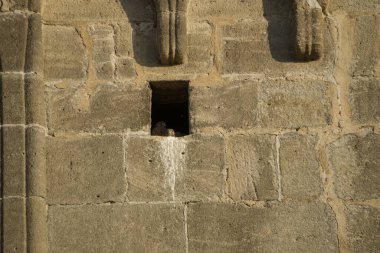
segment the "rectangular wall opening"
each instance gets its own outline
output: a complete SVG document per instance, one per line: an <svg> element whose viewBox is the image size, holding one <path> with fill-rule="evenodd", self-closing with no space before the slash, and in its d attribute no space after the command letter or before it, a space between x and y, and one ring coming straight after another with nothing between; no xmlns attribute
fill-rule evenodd
<svg viewBox="0 0 380 253"><path fill-rule="evenodd" d="M158 136L170 136L181 137L189 134L190 131L189 126L189 82L185 81L159 81L155 82L150 82L150 87L152 91L151 120L151 135Z"/></svg>

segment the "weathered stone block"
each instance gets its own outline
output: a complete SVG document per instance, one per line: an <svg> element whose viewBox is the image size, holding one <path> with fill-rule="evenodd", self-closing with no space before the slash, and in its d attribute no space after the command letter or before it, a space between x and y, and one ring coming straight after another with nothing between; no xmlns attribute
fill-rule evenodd
<svg viewBox="0 0 380 253"><path fill-rule="evenodd" d="M50 250L54 252L64 252L68 251L73 252L116 252L185 252L185 235L184 212L183 207L173 205L161 204L143 204L122 206L118 204L113 205L79 206L53 206L49 208L49 240Z"/></svg>
<svg viewBox="0 0 380 253"><path fill-rule="evenodd" d="M352 252L378 252L380 249L380 209L374 207L362 205L347 205L345 210L347 225L348 249Z"/></svg>
<svg viewBox="0 0 380 253"><path fill-rule="evenodd" d="M133 85L119 84L121 85L109 84L98 85L95 90L89 91L82 89L68 89L54 90L48 94L48 104L49 114L48 124L52 130L63 131L84 131L88 132L101 131L118 132L129 129L138 130L147 130L150 120L150 108L151 104L150 97L150 90L146 87L141 88Z"/></svg>
<svg viewBox="0 0 380 253"><path fill-rule="evenodd" d="M237 201L244 200L273 200L278 199L278 181L277 168L276 141L274 135L234 135L229 137L226 144L227 164L228 172L227 179L229 194L233 200Z"/></svg>
<svg viewBox="0 0 380 253"><path fill-rule="evenodd" d="M379 154L380 146L380 138L378 134L370 133L363 137L352 134L344 136L328 146L328 153L330 165L334 172L334 183L336 194L343 199L375 199L380 197L379 171L380 167L380 158Z"/></svg>
<svg viewBox="0 0 380 253"><path fill-rule="evenodd" d="M112 205L94 205L72 206L53 206L49 207L48 214L49 250L52 252L93 252L116 253L128 252L128 243L126 239L128 215L124 206L117 204Z"/></svg>
<svg viewBox="0 0 380 253"><path fill-rule="evenodd" d="M217 199L222 195L224 186L224 158L223 139L216 136L191 136L183 138L141 137L131 137L128 141L126 155L128 186L128 199L131 201L182 201L205 200L213 200Z"/></svg>
<svg viewBox="0 0 380 253"><path fill-rule="evenodd" d="M356 16L353 22L355 36L353 38L353 47L351 67L352 75L355 76L374 76L375 67L379 60L380 56L380 50L377 48L380 48L380 29L377 28L380 26L380 16L372 15L366 15L364 16ZM379 6L378 9L380 10Z"/></svg>
<svg viewBox="0 0 380 253"><path fill-rule="evenodd" d="M136 77L136 72L134 64L134 60L131 58L118 58L116 62L116 78L119 80L132 79Z"/></svg>
<svg viewBox="0 0 380 253"><path fill-rule="evenodd" d="M318 155L316 147L318 139L318 137L314 135L307 136L303 136L296 134L286 134L280 138L280 165L282 188L283 195L287 198L302 198L319 196L323 191L323 185L321 175L321 171L318 159Z"/></svg>
<svg viewBox="0 0 380 253"><path fill-rule="evenodd" d="M311 127L317 127L329 125L332 121L332 117L331 113L332 107L331 103L332 95L332 85L328 82L312 80L304 80L306 81L296 82L281 81L264 83L260 85L259 95L260 99L258 107L260 116L259 119L259 124L263 127L280 127L284 128Z"/></svg>
<svg viewBox="0 0 380 253"><path fill-rule="evenodd" d="M12 196L25 196L26 186L26 175L25 170L26 166L25 157L25 131L24 127L20 126L16 126L6 127L2 126L2 167L3 197Z"/></svg>
<svg viewBox="0 0 380 253"><path fill-rule="evenodd" d="M170 168L166 168L161 157L165 152L160 144L161 143L168 139L149 137L130 137L127 141L126 155L127 173L128 187L127 196L129 201L165 201L172 200L172 188L175 183L175 180L170 181ZM177 179L176 170L184 167L182 155L184 151L185 141L180 140L176 141L173 140L173 147L176 146L176 154L181 156L173 158L173 165L177 167L172 169L172 178Z"/></svg>
<svg viewBox="0 0 380 253"><path fill-rule="evenodd" d="M189 253L202 252L279 252L339 252L336 231L336 222L331 208L322 203L309 203L304 205L296 204L281 204L264 208L260 207L247 207L242 205L228 204L204 203L190 204L188 210L188 225Z"/></svg>
<svg viewBox="0 0 380 253"><path fill-rule="evenodd" d="M241 21L223 26L221 31L223 50L223 60L222 70L224 74L243 73L263 72L270 68L273 63L272 56L270 53L269 36L267 31L268 27L268 23L262 20L247 20L245 21ZM281 48L281 50L290 50L292 45L286 45L287 39L282 38L282 40L275 40L278 42L276 48ZM280 23L284 23L283 19Z"/></svg>
<svg viewBox="0 0 380 253"><path fill-rule="evenodd" d="M269 61L268 49L266 46L266 44L259 41L246 41L228 40L223 42L223 57L224 55L222 70L224 74L243 73L264 72L264 70L268 69Z"/></svg>
<svg viewBox="0 0 380 253"><path fill-rule="evenodd" d="M350 87L350 91L349 100L351 108L351 118L355 123L368 124L373 123L380 122L380 80L370 80L356 79L351 82Z"/></svg>
<svg viewBox="0 0 380 253"><path fill-rule="evenodd" d="M98 137L95 136L91 137L51 138L47 138L47 166L48 188L48 202L52 204L75 204L88 203L111 202L118 202L123 201L126 189L125 172L123 161L123 148L122 139L117 136L106 136Z"/></svg>
<svg viewBox="0 0 380 253"><path fill-rule="evenodd" d="M127 215L128 221L126 225L127 228L126 239L128 247L128 252L151 252L157 253L166 252L168 253L173 252L186 253L185 242L186 243L184 210L183 206L162 204L139 204L137 205L127 205Z"/></svg>
<svg viewBox="0 0 380 253"><path fill-rule="evenodd" d="M258 96L257 84L248 82L216 87L192 87L190 93L190 107L191 127L192 131L196 132L199 129L210 127L237 128L248 128L256 125Z"/></svg>
<svg viewBox="0 0 380 253"><path fill-rule="evenodd" d="M179 178L177 185L179 189L179 199L186 201L198 200L207 201L216 201L223 195L225 186L225 166L224 141L222 137L219 136L193 135L186 146L187 160L183 179Z"/></svg>
<svg viewBox="0 0 380 253"><path fill-rule="evenodd" d="M22 74L16 74L14 73L6 74L2 73L4 74L0 74L1 96L1 115L2 119L1 120L2 124L25 124L25 105L24 82L24 78Z"/></svg>
<svg viewBox="0 0 380 253"><path fill-rule="evenodd" d="M27 35L27 18L23 14L17 13L8 13L0 15L0 35L1 33L0 42L0 72L24 71L25 58Z"/></svg>
<svg viewBox="0 0 380 253"><path fill-rule="evenodd" d="M80 34L75 28L71 26L46 25L43 27L44 41L44 72L45 80L49 81L64 79L81 79L85 78L88 65L88 61L86 51L86 49ZM77 7L73 8L77 10Z"/></svg>
<svg viewBox="0 0 380 253"><path fill-rule="evenodd" d="M149 0L107 1L107 5L106 8L103 0L93 0L89 1L85 0L47 0L44 7L45 10L44 14L45 20L55 22L59 21L63 22L84 21L92 21L96 22L108 20L119 20L119 19L139 22L146 21L151 21L152 23L154 17L152 9L151 1Z"/></svg>
<svg viewBox="0 0 380 253"><path fill-rule="evenodd" d="M2 248L3 252L21 252L19 253L27 252L27 243L26 238L27 234L26 219L26 203L24 198L20 197L11 197L9 198L3 198L2 201Z"/></svg>

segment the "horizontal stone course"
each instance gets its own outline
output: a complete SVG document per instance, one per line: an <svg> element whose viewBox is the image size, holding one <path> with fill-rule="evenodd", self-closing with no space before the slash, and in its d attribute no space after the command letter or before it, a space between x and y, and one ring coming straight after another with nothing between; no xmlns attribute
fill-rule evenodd
<svg viewBox="0 0 380 253"><path fill-rule="evenodd" d="M323 203L312 203L301 205L280 204L266 207L249 207L231 204L203 203L189 205L187 212L189 252L245 252L253 249L268 252L276 252L280 249L284 252L291 252L307 250L311 252L338 252L336 232L336 223L331 209ZM185 252L185 219L183 207L167 204L134 204L132 205L71 206L53 206L49 208L49 241L53 250L58 251L63 249L72 250L91 251L95 249L104 252L130 252L150 250L148 252Z"/></svg>
<svg viewBox="0 0 380 253"><path fill-rule="evenodd" d="M331 99L332 89L332 83L316 80L303 80L301 81L272 81L262 82L248 81L228 83L227 85L212 87L200 87L192 88L190 94L190 115L192 128L195 132L201 129L218 126L226 129L251 128L257 126L264 128L266 127L279 128L320 127L330 125L332 121L332 103Z"/></svg>
<svg viewBox="0 0 380 253"><path fill-rule="evenodd" d="M90 21L120 19L127 18L132 21L153 21L154 16L152 3L148 0L114 1L109 0L105 3L99 0L88 2L84 0L77 1L71 0L60 0L56 1L52 0L47 0L45 4L45 10L49 10L44 13L47 20L57 22ZM256 0L247 2L243 2L236 0L220 0L208 2L204 2L199 0L196 0L191 3L189 10L189 16L192 18L201 18L238 16L240 18L249 18L253 16L260 16L262 8L267 5L273 6L278 10L286 6L288 13L290 4L285 0L264 2ZM69 7L75 5L78 7L74 9ZM109 8L103 8L104 4Z"/></svg>

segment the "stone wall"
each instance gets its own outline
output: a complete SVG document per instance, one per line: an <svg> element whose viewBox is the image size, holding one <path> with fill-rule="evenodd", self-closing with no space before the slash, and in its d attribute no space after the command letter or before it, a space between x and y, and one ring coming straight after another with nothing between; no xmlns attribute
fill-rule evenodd
<svg viewBox="0 0 380 253"><path fill-rule="evenodd" d="M170 66L161 64L158 51L156 12L153 1L146 0L13 0L0 0L1 149L2 179L1 189L2 245L3 252L184 252L380 252L380 0L320 0L322 20L318 27L320 34L318 45L319 59L295 57L295 47L299 46L299 15L292 0L191 0L187 12L187 62ZM180 138L151 136L151 90L148 84L153 81L189 81L189 99L190 135Z"/></svg>

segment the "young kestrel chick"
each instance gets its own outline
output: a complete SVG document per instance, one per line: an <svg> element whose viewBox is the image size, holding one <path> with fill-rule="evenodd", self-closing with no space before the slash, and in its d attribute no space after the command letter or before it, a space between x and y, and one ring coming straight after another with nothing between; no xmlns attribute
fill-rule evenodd
<svg viewBox="0 0 380 253"><path fill-rule="evenodd" d="M176 136L176 134L174 130L172 129L168 129L167 132L167 136L174 137Z"/></svg>

